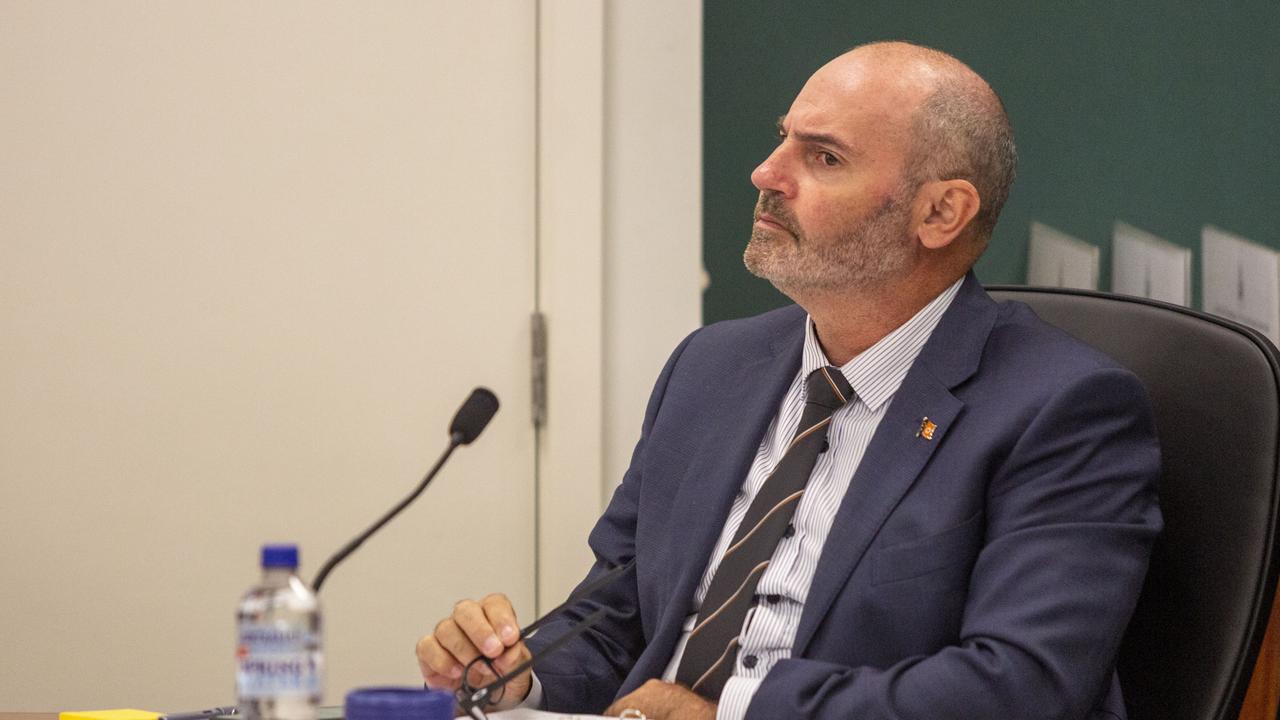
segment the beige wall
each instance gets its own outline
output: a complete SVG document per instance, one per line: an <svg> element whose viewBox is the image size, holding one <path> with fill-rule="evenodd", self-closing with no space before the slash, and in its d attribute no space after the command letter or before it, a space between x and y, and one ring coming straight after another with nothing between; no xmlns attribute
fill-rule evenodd
<svg viewBox="0 0 1280 720"><path fill-rule="evenodd" d="M298 539L308 579L327 554L411 487L444 440L443 425L471 384L488 383L502 396L503 410L477 446L462 450L425 499L334 575L325 590L331 704L351 685L415 682L412 641L458 597L505 589L527 617L534 608L534 494L543 494L539 565L544 609L558 600L589 562L584 535L625 468L652 381L671 348L698 323L700 263L700 4L692 1L496 0L469 3L11 2L0 5L0 199L0 646L0 711L125 706L183 710L231 700L232 607L256 574L256 546L263 540ZM541 491L533 487L534 449L528 391L528 315L534 306L534 228L547 235L541 282L555 353L576 359L551 366L553 422L542 435ZM571 113L578 131L543 127L541 206L535 214L534 28L542 32L543 52L593 67L543 63L543 113ZM468 539L441 545L441 537L461 518Z"/></svg>
<svg viewBox="0 0 1280 720"><path fill-rule="evenodd" d="M307 579L325 557L407 492L445 444L449 417L472 385L491 384L505 407L475 446L462 449L426 497L334 574L324 592L330 703L354 685L419 681L412 643L459 596L502 585L527 612L533 606L533 434L528 422L528 317L534 303L533 216L534 13L531 4L491 2L4 2L0 9L0 543L0 710L118 707L188 710L232 701L233 613L237 598L257 577L257 547L265 540L298 540Z"/></svg>

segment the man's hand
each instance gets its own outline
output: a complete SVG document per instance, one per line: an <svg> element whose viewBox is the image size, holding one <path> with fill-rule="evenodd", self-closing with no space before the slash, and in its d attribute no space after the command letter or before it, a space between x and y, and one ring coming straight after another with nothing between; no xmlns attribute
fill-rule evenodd
<svg viewBox="0 0 1280 720"><path fill-rule="evenodd" d="M463 672L467 664L481 656L490 658L498 672L504 675L531 657L530 651L520 639L514 610L506 595L492 594L479 601L463 600L455 605L452 615L437 624L433 633L423 637L417 643L416 654L425 683L432 689L457 690L461 684ZM517 705L527 697L531 686L531 672L527 670L507 683L501 700L494 709L508 709ZM482 661L475 666L467 679L472 686L480 686L497 679Z"/></svg>
<svg viewBox="0 0 1280 720"><path fill-rule="evenodd" d="M616 716L628 709L640 710L649 720L715 720L717 706L683 686L652 679L628 695L616 701L605 711L605 715Z"/></svg>

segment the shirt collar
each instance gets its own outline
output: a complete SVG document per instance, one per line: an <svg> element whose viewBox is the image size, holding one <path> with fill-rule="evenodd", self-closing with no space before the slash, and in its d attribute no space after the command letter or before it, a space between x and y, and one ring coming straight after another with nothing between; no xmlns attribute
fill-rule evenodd
<svg viewBox="0 0 1280 720"><path fill-rule="evenodd" d="M936 297L910 319L839 368L861 401L872 410L876 410L896 393L912 364L954 298L964 280L963 276ZM812 318L807 315L801 372L801 376L806 377L813 371L830 364L818 341Z"/></svg>

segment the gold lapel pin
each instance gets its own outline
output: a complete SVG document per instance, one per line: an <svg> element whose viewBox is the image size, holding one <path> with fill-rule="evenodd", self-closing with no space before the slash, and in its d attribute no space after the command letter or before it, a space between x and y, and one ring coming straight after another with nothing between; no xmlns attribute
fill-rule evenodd
<svg viewBox="0 0 1280 720"><path fill-rule="evenodd" d="M927 440L931 441L934 437L934 433L938 426L934 422L930 421L928 417L923 417L920 427L915 437L922 437Z"/></svg>

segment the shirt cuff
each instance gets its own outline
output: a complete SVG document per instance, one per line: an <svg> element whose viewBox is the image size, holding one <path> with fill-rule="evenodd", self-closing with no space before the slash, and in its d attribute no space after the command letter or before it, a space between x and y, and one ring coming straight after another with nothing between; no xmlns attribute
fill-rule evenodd
<svg viewBox="0 0 1280 720"><path fill-rule="evenodd" d="M527 695L523 701L513 706L514 708L527 709L541 709L543 697L543 689L536 673L531 674L531 686ZM507 710L512 708L503 708Z"/></svg>
<svg viewBox="0 0 1280 720"><path fill-rule="evenodd" d="M716 720L743 720L753 697L763 681L763 678L753 678L734 676L728 679L722 691L717 708Z"/></svg>

